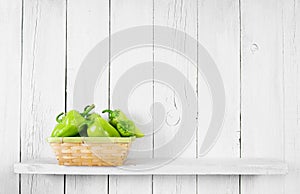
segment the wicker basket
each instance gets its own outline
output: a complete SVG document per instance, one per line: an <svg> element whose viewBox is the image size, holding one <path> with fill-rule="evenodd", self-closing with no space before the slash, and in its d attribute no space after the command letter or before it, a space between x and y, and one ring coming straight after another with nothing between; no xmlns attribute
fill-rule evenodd
<svg viewBox="0 0 300 194"><path fill-rule="evenodd" d="M133 137L71 137L49 137L47 139L56 155L59 165L74 166L119 166L123 164L127 157L130 146L132 142L135 138Z"/></svg>

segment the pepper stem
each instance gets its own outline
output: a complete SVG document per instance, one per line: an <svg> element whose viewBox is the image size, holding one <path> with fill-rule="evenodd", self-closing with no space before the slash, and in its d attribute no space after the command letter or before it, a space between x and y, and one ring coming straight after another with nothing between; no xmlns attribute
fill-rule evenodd
<svg viewBox="0 0 300 194"><path fill-rule="evenodd" d="M66 113L62 112L58 115L57 115L56 120L59 124L60 122L61 124L62 120L60 117Z"/></svg>
<svg viewBox="0 0 300 194"><path fill-rule="evenodd" d="M85 112L87 109L88 108L92 105L87 105L84 109Z"/></svg>
<svg viewBox="0 0 300 194"><path fill-rule="evenodd" d="M85 107L84 111L81 115L84 117L92 110L96 107L95 106L93 103L92 105Z"/></svg>
<svg viewBox="0 0 300 194"><path fill-rule="evenodd" d="M103 110L102 113L104 113L108 112L109 113L109 117L111 117L111 114L114 112L112 110L106 109L107 110Z"/></svg>

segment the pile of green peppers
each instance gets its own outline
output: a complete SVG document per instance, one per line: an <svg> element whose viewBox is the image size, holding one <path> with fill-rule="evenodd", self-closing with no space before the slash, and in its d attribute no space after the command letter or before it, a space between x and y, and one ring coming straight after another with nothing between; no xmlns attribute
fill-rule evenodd
<svg viewBox="0 0 300 194"><path fill-rule="evenodd" d="M129 137L133 136L138 137L143 137L144 135L135 125L133 121L129 120L122 111L118 110L113 111L111 110L104 110L103 113L108 112L109 114L109 122L96 113L95 112L91 113L91 112L95 107L94 103L85 107L84 111L81 113L76 110L72 110L66 113L60 113L56 118L57 124L52 132L51 137L86 137Z"/></svg>

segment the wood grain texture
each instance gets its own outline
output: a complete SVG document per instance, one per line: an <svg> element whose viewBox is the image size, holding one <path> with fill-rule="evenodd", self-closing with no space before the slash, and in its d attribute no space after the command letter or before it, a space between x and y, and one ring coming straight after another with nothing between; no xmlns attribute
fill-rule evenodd
<svg viewBox="0 0 300 194"><path fill-rule="evenodd" d="M133 0L129 1L123 0L111 0L111 53L119 47L121 43L117 42L113 37L114 33L133 27L145 25L152 25L153 7L152 0L143 0L145 1ZM131 49L117 57L111 55L110 72L110 107L114 109L121 108L119 107L114 107L113 98L116 85L121 76L126 75L128 70L140 64L140 63L152 61L152 47L145 47L147 48ZM149 111L152 101L153 92L151 83L141 85L141 87L132 86L132 95L119 97L128 99L128 105L130 117L137 122L143 122L151 120L145 111ZM125 193L136 194L143 193L148 194L152 193L152 177L148 175L149 176L109 176L109 193L114 194L127 194ZM131 150L137 150L133 156L130 152L128 158L137 157L144 157L148 158L152 155L146 155L142 152L138 152L138 150L152 150L152 135L148 130L145 137L141 139L137 139L132 145ZM138 34L132 34L132 40L137 36L141 36ZM149 130L152 130L152 126L150 126ZM147 73L152 74L152 72L148 72Z"/></svg>
<svg viewBox="0 0 300 194"><path fill-rule="evenodd" d="M283 1L279 0L275 1L270 0L264 1L243 0L241 3L241 47L242 51L241 84L241 89L242 109L241 113L242 129L242 157L266 157L270 158L283 159L284 155L284 112L283 93L284 89L283 76L283 35L282 12L282 5ZM241 190L243 194L258 193L284 193L284 178L279 176L273 177L242 177Z"/></svg>
<svg viewBox="0 0 300 194"><path fill-rule="evenodd" d="M20 113L21 85L21 34L22 12L22 1L1 1L0 12L0 79L0 121L1 125L0 132L4 137L0 143L0 151L2 158L0 161L0 193L5 193L7 190L10 193L18 193L19 189L19 176L12 173L12 163L18 162L20 159L20 122L19 117Z"/></svg>
<svg viewBox="0 0 300 194"><path fill-rule="evenodd" d="M162 48L154 47L154 69L159 69L158 65L165 65L156 63L157 62L162 62L169 65L183 74L186 80L181 80L184 82L183 87L172 85L169 87L158 82L154 82L154 102L159 102L164 106L166 113L166 117L162 126L160 129L155 129L154 142L154 157L170 157L174 154L173 150L164 149L159 152L156 149L168 142L171 141L174 136L181 126L182 118L182 114L189 114L185 112L182 112L182 106L189 106L189 99L195 96L196 98L197 74L197 64L193 64L190 60L181 56L173 50L177 47L174 45L180 45L183 51L186 44L185 39L175 33L168 36L172 43L168 49ZM154 25L170 27L176 30L182 31L188 34L195 39L197 39L197 0L185 1L175 1L171 0L163 1L158 1L154 0ZM169 193L196 193L196 176L181 176L153 176L153 193L157 194L162 193L166 194ZM194 135L189 145L182 145L187 147L180 157L196 158L196 135ZM194 92L191 96L186 96L182 99L176 94L185 92L186 87L191 87ZM164 36L154 28L154 44L158 45L159 36ZM165 72L166 76L175 77L169 72ZM156 72L154 70L154 79L157 79ZM195 42L193 46L197 50L197 43ZM196 124L196 115L189 115L190 116L195 116L194 121ZM188 107L191 108L198 108L196 107Z"/></svg>
<svg viewBox="0 0 300 194"><path fill-rule="evenodd" d="M64 94L65 66L65 2L60 0L50 1L29 0L24 2L23 54L22 77L22 92L21 137L21 161L42 157L53 157L52 151L45 139L50 136L52 130L55 125L55 116L64 109L65 98ZM64 187L63 176L25 175L21 177L21 193L64 193Z"/></svg>
<svg viewBox="0 0 300 194"><path fill-rule="evenodd" d="M137 1L111 0L102 1L96 0L31 0L15 1L1 0L0 8L0 110L1 134L6 137L0 142L0 152L3 156L0 162L0 193L36 193L64 193L64 177L52 174L74 174L66 176L65 193L211 193L254 194L277 193L298 194L300 189L299 181L300 177L299 111L300 103L299 67L300 57L300 4L299 0L226 0L222 1L190 0L183 1L175 0L160 1L156 0ZM172 27L184 31L197 38L208 51L217 64L225 84L227 112L222 132L215 146L203 159L217 161L216 157L238 158L240 154L245 158L252 157L273 158L286 161L289 166L289 173L285 176L242 176L239 189L239 179L235 174L238 170L230 165L226 167L216 165L224 174L217 177L213 163L205 164L195 170L189 170L189 176L176 176L172 168L176 168L178 172L187 171L192 165L185 167L165 165L162 173L172 176L154 176L153 186L151 173L158 174L162 172L157 168L145 175L119 176L105 176L110 173L121 173L117 171L104 172L100 169L93 171L89 168L80 168L77 173L74 168L61 167L53 164L16 164L17 171L29 174L19 176L12 173L13 169L12 163L44 157L55 157L45 140L55 125L54 117L61 111L73 108L73 89L77 73L83 59L96 44L111 33L135 26L154 24ZM198 135L181 157L195 157L205 136L211 113L209 90L202 76L187 68L189 62L173 53L151 48L140 48L122 54L111 63L110 86L109 85L109 68L105 70L98 80L94 96L98 111L108 107L114 87L120 76L133 66L142 62L157 60L170 64L185 75L198 93ZM129 99L130 111L135 121L142 122L151 120L150 115L135 116L148 111L148 104L164 99L168 108L175 108L174 101L179 110L181 105L173 92L156 84L153 92L151 83L138 88ZM170 138L167 132L161 132L156 134L155 142L150 135L136 143L133 148L157 146ZM24 2L23 33L22 37L22 2ZM86 176L86 172L103 174L99 176ZM256 173L271 173L259 168ZM195 176L195 171L206 176ZM239 116L241 103L241 124ZM131 160L138 155L130 155ZM111 1L111 14L108 8ZM67 72L64 66L67 60ZM239 61L241 53L241 70ZM157 156L164 155L156 152ZM241 146L239 140L241 134Z"/></svg>
<svg viewBox="0 0 300 194"><path fill-rule="evenodd" d="M225 89L226 103L226 111L221 133L215 145L205 157L220 157L239 158L240 152L240 145L239 141L240 135L240 79L239 48L239 6L238 1L234 0L219 1L215 0L211 1L198 1L198 29L199 43L205 47L215 62L222 77ZM198 193L225 193L239 194L239 176L207 177L198 176ZM198 92L199 96L198 101L199 105L198 140L199 151L206 133L212 112L209 89L199 69L199 79Z"/></svg>
<svg viewBox="0 0 300 194"><path fill-rule="evenodd" d="M67 77L67 109L69 110L74 108L82 110L85 105L78 107L74 107L73 98L75 98L74 93L74 88L77 74L79 73L80 67L84 59L93 48L102 40L109 36L109 1L87 0L89 1L83 0L72 1L72 0L67 2ZM108 191L107 180L107 176L66 176L66 193L107 193ZM104 71L100 80L95 87L97 87L97 92L95 92L95 98L94 102L87 102L90 103L95 103L97 112L107 107L108 103L108 71ZM109 45L107 44L105 49L109 50ZM93 85L88 87L94 87Z"/></svg>
<svg viewBox="0 0 300 194"><path fill-rule="evenodd" d="M284 28L284 33L283 46L284 51L283 55L284 59L283 63L284 65L284 83L285 93L284 100L285 108L284 112L285 138L285 159L289 166L289 172L287 176L285 176L285 193L291 194L295 194L299 192L300 188L299 182L300 178L300 145L299 143L300 135L299 131L300 127L299 112L300 96L299 98L300 86L299 82L300 76L299 70L300 56L299 50L300 44L300 1L289 0L291 1L285 1L283 8L283 17L282 21Z"/></svg>

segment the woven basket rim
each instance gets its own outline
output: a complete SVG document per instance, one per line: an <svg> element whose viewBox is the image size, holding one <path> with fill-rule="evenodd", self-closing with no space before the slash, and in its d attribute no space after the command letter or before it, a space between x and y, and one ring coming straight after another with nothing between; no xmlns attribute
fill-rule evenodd
<svg viewBox="0 0 300 194"><path fill-rule="evenodd" d="M63 142L70 143L78 143L82 142L82 143L86 142L103 143L111 142L116 143L118 142L123 143L127 143L131 142L135 140L135 137L49 137L46 139L48 143L65 143Z"/></svg>

